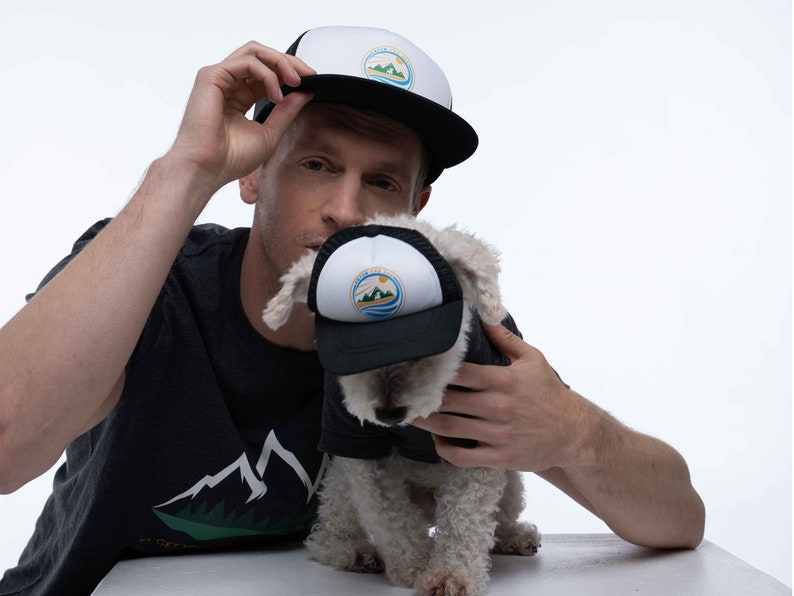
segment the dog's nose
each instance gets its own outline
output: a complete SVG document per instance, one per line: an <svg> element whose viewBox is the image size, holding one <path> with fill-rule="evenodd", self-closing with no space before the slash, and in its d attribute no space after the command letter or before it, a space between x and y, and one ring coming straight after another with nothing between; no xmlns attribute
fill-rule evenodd
<svg viewBox="0 0 794 596"><path fill-rule="evenodd" d="M375 408L375 415L377 420L386 425L393 425L398 424L404 420L407 414L407 407L396 407L394 408Z"/></svg>

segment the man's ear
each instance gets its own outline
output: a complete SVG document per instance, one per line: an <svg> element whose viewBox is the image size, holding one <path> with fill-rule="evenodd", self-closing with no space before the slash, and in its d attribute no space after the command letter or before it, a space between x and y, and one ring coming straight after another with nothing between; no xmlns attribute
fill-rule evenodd
<svg viewBox="0 0 794 596"><path fill-rule="evenodd" d="M247 204L255 204L259 198L260 180L261 167L258 167L251 173L239 179L240 195L242 200Z"/></svg>
<svg viewBox="0 0 794 596"><path fill-rule="evenodd" d="M417 197L413 210L413 215L417 215L427 204L429 200L432 191L432 187L428 185L422 188Z"/></svg>

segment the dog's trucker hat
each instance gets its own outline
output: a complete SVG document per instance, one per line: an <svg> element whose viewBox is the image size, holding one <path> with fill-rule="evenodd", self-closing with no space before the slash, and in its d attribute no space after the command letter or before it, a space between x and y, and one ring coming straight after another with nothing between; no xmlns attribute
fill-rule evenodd
<svg viewBox="0 0 794 596"><path fill-rule="evenodd" d="M462 162L473 154L479 144L476 132L465 120L452 111L452 96L449 84L442 70L429 56L407 39L388 30L363 27L329 26L307 30L285 52L298 57L319 74L303 77L298 89L313 91L313 102L327 102L344 104L373 111L401 122L419 134L430 156L430 165L425 183L432 183L444 169ZM253 119L263 123L275 105L265 98L256 104ZM281 90L288 93L297 89L285 86Z"/></svg>
<svg viewBox="0 0 794 596"><path fill-rule="evenodd" d="M326 371L336 375L348 375L408 360L439 354L450 349L458 337L462 321L463 304L461 287L451 267L424 235L413 229L372 224L344 229L328 238L319 250L312 273L307 300L308 307L315 313L315 331L319 358Z"/></svg>

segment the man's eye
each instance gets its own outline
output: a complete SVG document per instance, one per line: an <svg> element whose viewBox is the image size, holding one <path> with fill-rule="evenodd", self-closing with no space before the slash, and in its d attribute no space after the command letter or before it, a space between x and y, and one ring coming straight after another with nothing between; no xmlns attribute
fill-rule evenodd
<svg viewBox="0 0 794 596"><path fill-rule="evenodd" d="M324 169L324 164L317 160L310 160L305 162L304 166L313 171L320 171Z"/></svg>
<svg viewBox="0 0 794 596"><path fill-rule="evenodd" d="M390 181L385 179L374 180L373 184L379 188L383 190L395 190L396 186Z"/></svg>

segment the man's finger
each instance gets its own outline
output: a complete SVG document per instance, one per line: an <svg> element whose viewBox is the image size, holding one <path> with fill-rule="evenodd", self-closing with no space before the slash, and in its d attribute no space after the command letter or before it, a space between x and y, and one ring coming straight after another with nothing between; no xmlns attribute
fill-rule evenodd
<svg viewBox="0 0 794 596"><path fill-rule="evenodd" d="M499 351L511 361L511 363L519 359L532 348L527 344L517 335L513 333L503 325L490 325L483 323L482 326L487 337Z"/></svg>
<svg viewBox="0 0 794 596"><path fill-rule="evenodd" d="M301 91L296 91L285 96L274 108L262 125L268 129L272 140L280 139L289 126L295 119L306 104L312 99L313 95L311 92Z"/></svg>

